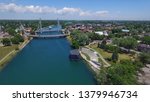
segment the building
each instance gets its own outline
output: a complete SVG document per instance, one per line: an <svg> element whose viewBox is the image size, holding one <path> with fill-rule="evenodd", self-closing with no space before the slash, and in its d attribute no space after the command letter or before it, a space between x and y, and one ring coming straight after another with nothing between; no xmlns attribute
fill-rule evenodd
<svg viewBox="0 0 150 102"><path fill-rule="evenodd" d="M126 29L122 29L122 32L127 33L131 32L130 31Z"/></svg>
<svg viewBox="0 0 150 102"><path fill-rule="evenodd" d="M150 45L143 44L139 44L137 47L138 51L150 52Z"/></svg>
<svg viewBox="0 0 150 102"><path fill-rule="evenodd" d="M80 58L80 54L78 50L79 49L73 49L75 50L71 50L70 53L69 58L72 60L79 60Z"/></svg>
<svg viewBox="0 0 150 102"><path fill-rule="evenodd" d="M108 36L108 35L107 31L96 31L95 34Z"/></svg>
<svg viewBox="0 0 150 102"><path fill-rule="evenodd" d="M145 36L150 36L150 33L146 33L146 34L143 35Z"/></svg>
<svg viewBox="0 0 150 102"><path fill-rule="evenodd" d="M130 53L130 50L123 47L120 47L120 51L124 53Z"/></svg>

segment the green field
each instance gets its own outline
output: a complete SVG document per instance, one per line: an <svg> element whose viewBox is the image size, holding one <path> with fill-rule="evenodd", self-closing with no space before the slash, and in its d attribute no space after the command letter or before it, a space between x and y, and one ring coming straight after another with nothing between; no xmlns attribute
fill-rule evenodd
<svg viewBox="0 0 150 102"><path fill-rule="evenodd" d="M102 55L104 59L109 58L111 58L112 54L112 53L102 50L104 49L98 48L97 49L97 44L93 44L95 45L91 45L89 46L98 52ZM119 52L119 60L130 60L131 58L129 54L120 54Z"/></svg>
<svg viewBox="0 0 150 102"><path fill-rule="evenodd" d="M13 45L11 46L5 46L7 47L0 46L0 60L3 58L12 51L16 49L17 45Z"/></svg>

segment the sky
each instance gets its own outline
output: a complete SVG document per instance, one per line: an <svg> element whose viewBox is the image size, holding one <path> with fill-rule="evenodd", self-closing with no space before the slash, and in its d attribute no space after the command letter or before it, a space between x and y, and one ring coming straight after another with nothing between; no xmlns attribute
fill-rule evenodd
<svg viewBox="0 0 150 102"><path fill-rule="evenodd" d="M41 18L42 19L46 19L50 20L60 18L58 19L67 20L150 20L150 0L0 0L0 19L37 19Z"/></svg>

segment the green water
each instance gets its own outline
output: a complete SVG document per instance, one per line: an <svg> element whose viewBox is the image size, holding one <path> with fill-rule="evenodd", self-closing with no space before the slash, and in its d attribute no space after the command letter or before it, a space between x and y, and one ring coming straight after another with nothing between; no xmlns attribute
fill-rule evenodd
<svg viewBox="0 0 150 102"><path fill-rule="evenodd" d="M96 84L93 75L89 70L88 66L87 65L84 61L70 61L68 57L70 49L71 49L69 43L66 39L67 38L62 38L58 39L33 39L23 50L18 53L16 57L14 57L12 61L6 65L4 69L0 72L0 84L3 85L5 84L10 85L87 85Z"/></svg>

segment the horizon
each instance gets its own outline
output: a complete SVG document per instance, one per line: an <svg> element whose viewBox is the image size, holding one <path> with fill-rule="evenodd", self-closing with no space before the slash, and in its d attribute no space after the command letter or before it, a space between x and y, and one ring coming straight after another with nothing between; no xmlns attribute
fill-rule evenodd
<svg viewBox="0 0 150 102"><path fill-rule="evenodd" d="M130 22L134 21L137 22L135 21L143 22L141 21L146 21L150 22L150 20L98 20L94 19L96 20L92 19L91 20L89 19L84 20L86 19L78 19L80 20L76 19L59 19L59 21L132 21ZM40 20L40 17L39 19L0 19L0 21L4 20L8 20L13 21L18 20L22 21L20 20L29 21L31 20L32 22L32 20L34 21L38 20L36 21ZM57 21L57 17L56 19L41 19L43 21Z"/></svg>
<svg viewBox="0 0 150 102"><path fill-rule="evenodd" d="M62 1L56 0L37 0L39 1L33 0L8 0L2 1L4 0L0 0L0 14L1 12L0 20L4 19L9 20L9 19L16 20L37 20L40 18L44 20L56 20L54 19L58 18L61 20L101 20L110 21L114 20L137 21L150 21L150 15L148 11L149 11L150 7L149 8L150 2L150 1L144 0L146 1L140 0L128 0L124 1L118 0L91 0L93 1L79 0L74 1L66 0L60 0Z"/></svg>

